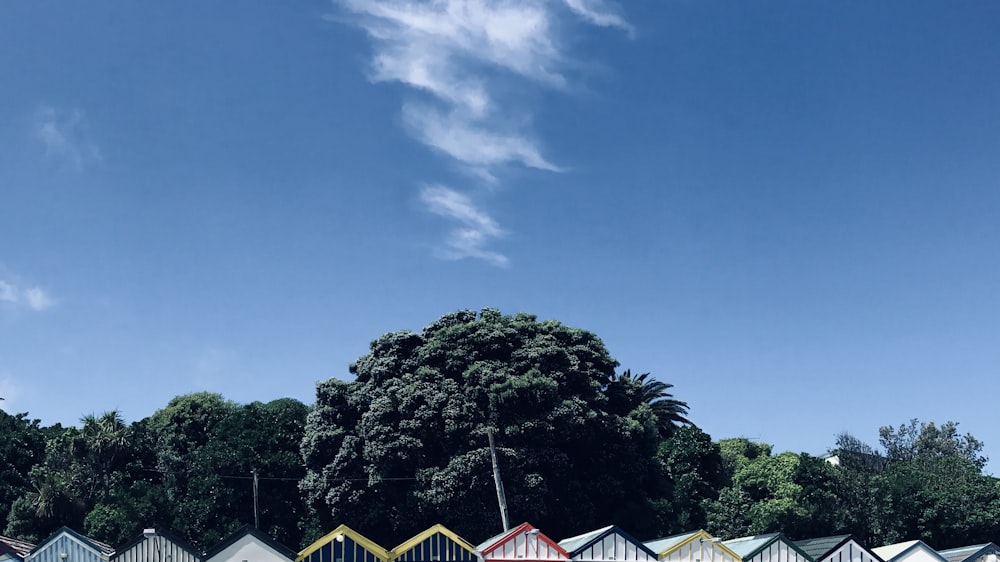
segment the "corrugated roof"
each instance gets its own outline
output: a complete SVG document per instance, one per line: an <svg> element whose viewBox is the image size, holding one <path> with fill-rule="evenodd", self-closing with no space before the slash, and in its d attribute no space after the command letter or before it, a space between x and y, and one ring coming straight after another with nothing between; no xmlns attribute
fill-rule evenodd
<svg viewBox="0 0 1000 562"><path fill-rule="evenodd" d="M908 541L878 547L871 550L883 560L889 561L920 543L923 544L918 540L912 540Z"/></svg>
<svg viewBox="0 0 1000 562"><path fill-rule="evenodd" d="M937 552L949 562L963 562L971 558L977 558L983 554L990 552L1000 552L1000 547L993 543L986 543L982 544L955 548Z"/></svg>
<svg viewBox="0 0 1000 562"><path fill-rule="evenodd" d="M795 541L795 545L815 560L819 560L851 538L851 535L839 535L835 536L816 538Z"/></svg>
<svg viewBox="0 0 1000 562"><path fill-rule="evenodd" d="M684 542L694 536L698 535L702 531L696 531L675 535L658 539L644 543L645 546L659 555Z"/></svg>
<svg viewBox="0 0 1000 562"><path fill-rule="evenodd" d="M722 542L742 558L747 558L765 546L779 537L780 533L772 533L768 534L759 535L737 538Z"/></svg>
<svg viewBox="0 0 1000 562"><path fill-rule="evenodd" d="M0 544L4 549L17 556L23 559L34 547L36 545L13 538L0 535Z"/></svg>
<svg viewBox="0 0 1000 562"><path fill-rule="evenodd" d="M487 539L475 547L477 551L481 553L486 549L492 546L508 535L516 532L527 524L523 522L520 526L500 533Z"/></svg>
<svg viewBox="0 0 1000 562"><path fill-rule="evenodd" d="M569 552L574 553L578 549L593 540L612 529L613 525L608 526L563 540L558 543L560 547Z"/></svg>

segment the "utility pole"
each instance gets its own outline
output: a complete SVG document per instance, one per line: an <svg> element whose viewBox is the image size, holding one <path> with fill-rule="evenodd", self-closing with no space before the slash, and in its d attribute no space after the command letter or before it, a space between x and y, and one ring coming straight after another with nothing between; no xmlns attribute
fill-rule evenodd
<svg viewBox="0 0 1000 562"><path fill-rule="evenodd" d="M500 474L494 442L492 427L488 431L488 437L494 476L501 516L503 528L505 532L510 529L508 515L508 510Z"/></svg>
<svg viewBox="0 0 1000 562"><path fill-rule="evenodd" d="M255 467L252 472L253 478L253 497L254 519L254 527L259 529L258 504L258 473Z"/></svg>

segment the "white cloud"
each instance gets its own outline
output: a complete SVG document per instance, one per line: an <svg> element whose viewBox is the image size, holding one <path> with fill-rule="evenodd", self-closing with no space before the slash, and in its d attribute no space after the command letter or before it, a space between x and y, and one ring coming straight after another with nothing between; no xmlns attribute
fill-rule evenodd
<svg viewBox="0 0 1000 562"><path fill-rule="evenodd" d="M586 20L595 25L607 27L615 27L626 31L630 36L634 35L635 31L633 27L604 2L600 0L564 0L565 4L573 11Z"/></svg>
<svg viewBox="0 0 1000 562"><path fill-rule="evenodd" d="M6 303L9 305L19 307L25 307L35 311L43 311L55 305L54 299L38 286L22 287L11 281L0 279L0 303Z"/></svg>
<svg viewBox="0 0 1000 562"><path fill-rule="evenodd" d="M445 114L427 106L405 104L403 110L404 122L412 129L415 136L429 146L447 154L466 165L486 173L498 165L516 162L528 167L551 171L560 171L558 167L545 159L533 141L519 134L503 132L466 118L456 111Z"/></svg>
<svg viewBox="0 0 1000 562"><path fill-rule="evenodd" d="M562 169L545 156L537 141L517 123L529 122L530 109L515 100L525 85L562 89L570 82L562 70L570 66L556 31L564 22L559 19L571 13L588 24L623 29L631 35L634 29L603 0L333 0L345 9L347 20L367 31L374 48L369 76L371 80L399 82L427 95L424 99L404 102L402 111L404 124L415 139L453 159L460 167L491 183L496 183L496 169L514 164L545 171L558 172ZM458 257L477 257L495 264L507 264L507 257L483 249L495 236L480 226L453 230L447 244ZM433 211L435 203L428 200L428 189L424 189L420 196Z"/></svg>
<svg viewBox="0 0 1000 562"><path fill-rule="evenodd" d="M419 196L429 212L457 221L459 225L450 232L446 241L446 248L439 253L447 259L477 258L485 260L496 265L506 265L510 262L507 257L499 253L487 250L486 245L491 241L504 235L503 229L486 213L475 206L469 197L444 186L435 185L423 187Z"/></svg>
<svg viewBox="0 0 1000 562"><path fill-rule="evenodd" d="M47 158L78 170L90 164L97 163L102 160L99 148L89 138L85 116L79 109L63 110L43 105L36 113L32 126L33 137L42 143Z"/></svg>

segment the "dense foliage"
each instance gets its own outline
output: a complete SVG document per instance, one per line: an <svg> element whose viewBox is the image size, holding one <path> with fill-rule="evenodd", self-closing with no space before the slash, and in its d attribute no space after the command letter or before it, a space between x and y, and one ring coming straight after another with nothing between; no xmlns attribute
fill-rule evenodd
<svg viewBox="0 0 1000 562"><path fill-rule="evenodd" d="M556 535L597 527L610 519L628 528L652 532L653 505L646 493L659 475L655 455L662 430L650 402L665 393L666 385L647 386L646 376L615 375L616 364L596 335L524 314L505 316L494 310L448 314L419 333L401 332L387 334L371 344L371 351L351 366L354 382L329 381L320 385L302 444L308 473L300 488L326 528L341 522L369 530L375 540L411 535L439 521L468 537L488 536L498 531L499 517L491 470L487 431L495 433L509 508L515 521L532 520ZM674 413L682 419L683 404L674 403Z"/></svg>
<svg viewBox="0 0 1000 562"><path fill-rule="evenodd" d="M319 383L314 407L289 399L238 405L210 392L178 396L150 417L128 424L118 412L83 416L79 427L45 427L25 414L0 413L0 533L35 542L63 524L111 544L121 544L150 525L168 529L202 547L210 546L241 525L254 522L253 473L259 475L259 517L261 529L295 549L344 522L389 545L440 522L475 542L496 533L501 526L486 433L493 432L512 522L530 520L557 539L614 522L642 539L704 528L723 538L780 530L793 539L851 533L871 546L919 538L940 549L1000 539L1000 483L984 473L983 444L951 423L911 422L881 428L876 446L843 434L830 446L835 463L805 454L773 453L769 445L742 439L714 439L690 423L687 405L670 394L672 387L647 373L617 372L618 364L595 334L524 314L509 316L488 310L448 314L421 331L385 333L349 368L355 379Z"/></svg>

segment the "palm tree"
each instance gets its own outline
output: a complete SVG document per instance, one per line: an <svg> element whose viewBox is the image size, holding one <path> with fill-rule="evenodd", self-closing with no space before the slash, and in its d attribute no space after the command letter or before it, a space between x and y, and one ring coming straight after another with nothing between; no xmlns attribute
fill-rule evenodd
<svg viewBox="0 0 1000 562"><path fill-rule="evenodd" d="M609 399L609 410L621 414L625 414L644 403L648 404L657 419L657 425L661 438L667 438L681 425L694 425L686 416L688 412L688 406L685 402L675 399L669 391L674 385L651 378L651 372L633 376L630 370L626 369L623 373L612 375L605 387L605 392Z"/></svg>

